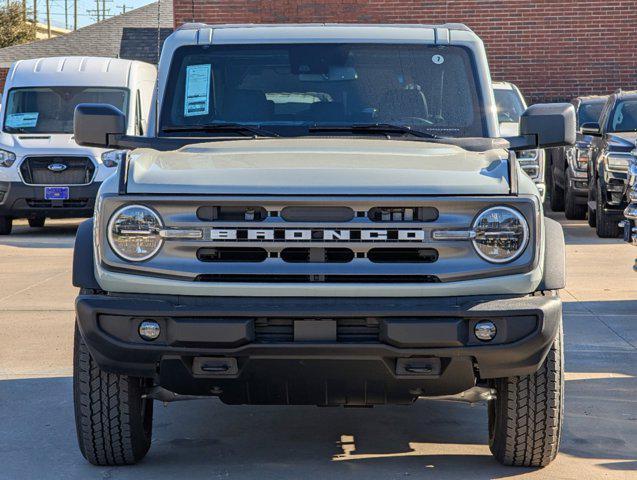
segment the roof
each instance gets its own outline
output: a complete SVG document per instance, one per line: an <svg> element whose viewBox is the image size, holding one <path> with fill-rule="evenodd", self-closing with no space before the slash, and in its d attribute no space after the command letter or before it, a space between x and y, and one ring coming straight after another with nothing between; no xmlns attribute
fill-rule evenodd
<svg viewBox="0 0 637 480"><path fill-rule="evenodd" d="M22 86L48 86L63 85L67 86L76 85L81 82L82 86L108 86L119 87L128 85L129 77L131 69L134 65L138 65L142 68L155 69L150 65L129 60L99 57L47 57L49 58L22 60L14 64L7 81Z"/></svg>
<svg viewBox="0 0 637 480"><path fill-rule="evenodd" d="M171 47L189 44L227 44L294 43L310 42L315 43L325 42L366 43L428 43L444 45L452 43L476 43L481 40L466 26L459 24L427 25L397 24L261 24L225 25L186 24L177 30L168 41Z"/></svg>
<svg viewBox="0 0 637 480"><path fill-rule="evenodd" d="M93 56L119 58L157 63L157 41L158 3L152 3L145 6L88 26L58 37L0 49L0 68L8 68L16 60L46 57L71 56ZM161 43L173 30L172 0L162 0L159 23Z"/></svg>

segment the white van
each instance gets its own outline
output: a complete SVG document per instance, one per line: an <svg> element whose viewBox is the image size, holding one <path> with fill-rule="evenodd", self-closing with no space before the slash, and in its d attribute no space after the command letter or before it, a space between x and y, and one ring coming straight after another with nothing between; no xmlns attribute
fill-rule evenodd
<svg viewBox="0 0 637 480"><path fill-rule="evenodd" d="M80 103L108 103L120 109L127 117L127 133L131 135L145 135L156 81L156 67L143 62L99 57L53 57L18 61L10 68L2 98L2 109L0 117L0 235L10 234L14 218L27 218L31 227L43 227L46 218L91 217L97 191L102 182L114 172L123 151L78 146L73 139L73 119L75 106Z"/></svg>

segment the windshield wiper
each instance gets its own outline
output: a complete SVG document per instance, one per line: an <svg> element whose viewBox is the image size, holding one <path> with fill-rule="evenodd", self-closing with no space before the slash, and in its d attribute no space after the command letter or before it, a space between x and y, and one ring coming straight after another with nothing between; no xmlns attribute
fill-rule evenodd
<svg viewBox="0 0 637 480"><path fill-rule="evenodd" d="M253 126L235 123L214 123L198 125L175 125L167 126L162 129L163 132L207 132L211 133L218 132L224 132L235 133L246 136L257 136L278 137L279 134L257 126Z"/></svg>
<svg viewBox="0 0 637 480"><path fill-rule="evenodd" d="M399 125L384 123L374 123L372 124L331 125L315 125L308 128L310 132L346 131L353 132L387 134L385 135L397 134L410 135L421 138L434 139L442 138L440 136L426 132L415 130L408 126Z"/></svg>

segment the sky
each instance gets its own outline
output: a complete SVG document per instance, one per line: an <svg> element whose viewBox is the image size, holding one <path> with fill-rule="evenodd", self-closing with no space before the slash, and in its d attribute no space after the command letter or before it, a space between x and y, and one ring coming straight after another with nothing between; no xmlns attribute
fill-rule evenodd
<svg viewBox="0 0 637 480"><path fill-rule="evenodd" d="M73 3L77 1L78 21L78 28L88 25L97 21L96 10L97 0L48 0L50 1L51 21L51 25L59 27L66 28L65 5L68 10L68 28L73 29ZM129 11L152 2L153 0L99 0L101 11L105 2L106 10L106 17L121 14L124 10ZM27 0L27 8L31 16L33 11L34 1L37 2L37 7L38 19L40 23L46 24L46 0Z"/></svg>

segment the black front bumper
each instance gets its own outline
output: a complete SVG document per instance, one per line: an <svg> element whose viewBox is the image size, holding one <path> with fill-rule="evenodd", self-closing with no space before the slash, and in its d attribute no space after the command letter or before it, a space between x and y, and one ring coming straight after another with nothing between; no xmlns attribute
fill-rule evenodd
<svg viewBox="0 0 637 480"><path fill-rule="evenodd" d="M31 218L35 217L58 218L87 218L92 216L97 193L102 182L94 182L88 185L69 185L69 200L44 200L45 186L32 186L19 182L0 182L0 216L7 216L13 218Z"/></svg>
<svg viewBox="0 0 637 480"><path fill-rule="evenodd" d="M420 395L447 395L470 389L478 380L528 374L539 368L558 330L561 320L561 300L556 296L413 298L214 298L126 295L79 295L76 304L79 329L97 363L107 371L152 378L164 388L180 394L217 395L226 403L309 404L344 404L409 403ZM489 343L478 340L473 333L474 324L487 318L497 326L497 336ZM151 318L161 325L161 335L155 341L145 341L138 334L139 323Z"/></svg>

